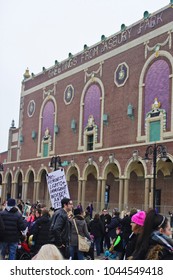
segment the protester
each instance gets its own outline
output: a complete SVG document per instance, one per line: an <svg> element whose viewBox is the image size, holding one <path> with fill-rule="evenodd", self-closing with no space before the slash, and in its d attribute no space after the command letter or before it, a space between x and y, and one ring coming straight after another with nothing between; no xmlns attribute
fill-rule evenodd
<svg viewBox="0 0 173 280"><path fill-rule="evenodd" d="M18 202L17 206L22 214L23 214L24 203L23 202L20 198L18 201Z"/></svg>
<svg viewBox="0 0 173 280"><path fill-rule="evenodd" d="M46 244L42 246L38 252L32 259L33 260L64 260L63 256L60 251L55 245L51 244Z"/></svg>
<svg viewBox="0 0 173 280"><path fill-rule="evenodd" d="M84 218L87 224L88 231L90 231L89 224L91 220L90 215L90 214L87 209L84 213Z"/></svg>
<svg viewBox="0 0 173 280"><path fill-rule="evenodd" d="M137 242L135 250L132 255L131 259L138 260L173 260L173 242L172 238L169 237L161 232L161 229L165 229L166 227L170 227L169 221L166 217L156 213L157 212L153 209L147 213L146 218L144 224L143 230L138 239Z"/></svg>
<svg viewBox="0 0 173 280"><path fill-rule="evenodd" d="M112 240L116 237L116 233L115 229L119 226L120 226L121 222L121 220L119 216L120 215L119 211L115 208L114 210L113 208L111 220L109 224L106 225L107 238L106 241L107 248L109 249L111 245L111 240Z"/></svg>
<svg viewBox="0 0 173 280"><path fill-rule="evenodd" d="M91 220L89 225L90 231L90 233L93 237L94 235L94 244L96 248L96 252L97 256L100 256L101 250L101 245L100 247L102 236L103 238L104 232L104 227L102 222L100 218L100 215L97 213L96 213L93 220Z"/></svg>
<svg viewBox="0 0 173 280"><path fill-rule="evenodd" d="M15 260L16 258L16 252L19 240L20 240L21 232L25 230L27 226L26 222L23 218L21 214L16 206L16 202L15 199L11 198L7 200L7 204L4 210L0 212L0 214L3 220L5 228L4 233L2 236L2 252L1 250L2 258L4 259L6 258L10 260Z"/></svg>
<svg viewBox="0 0 173 280"><path fill-rule="evenodd" d="M123 236L123 247L125 248L127 244L127 243L129 240L130 235L132 234L131 219L133 215L137 213L137 209L136 208L132 208L129 213L128 211L123 218L122 217L121 221Z"/></svg>
<svg viewBox="0 0 173 280"><path fill-rule="evenodd" d="M34 207L32 211L33 213L33 221L32 219L31 223L28 224L28 235L33 235L34 230L36 222L40 219L42 215L42 211L41 208L38 208L34 209Z"/></svg>
<svg viewBox="0 0 173 280"><path fill-rule="evenodd" d="M69 245L70 227L70 223L68 215L69 210L70 211L72 211L73 207L73 204L71 199L66 197L61 200L61 208L56 210L52 217L51 222L51 224L49 232L49 242L57 246L65 259L69 259Z"/></svg>
<svg viewBox="0 0 173 280"><path fill-rule="evenodd" d="M33 234L32 241L31 252L33 255L37 253L41 247L43 245L49 243L49 238L48 234L50 226L50 218L49 211L45 209L41 211L43 212L42 213L41 216L37 219L32 229L32 236Z"/></svg>
<svg viewBox="0 0 173 280"><path fill-rule="evenodd" d="M160 227L159 232L162 234L164 234L170 237L172 237L171 234L172 234L170 222L169 222L168 218L165 217L165 221Z"/></svg>
<svg viewBox="0 0 173 280"><path fill-rule="evenodd" d="M78 236L77 232L78 229L79 234L91 240L90 234L89 234L86 222L79 208L75 208L77 209L74 209L74 218L71 219L71 226L70 243L70 257L72 260L76 259L76 255L78 260L84 260L84 253L78 250ZM75 227L75 223L76 223L76 227ZM77 231L76 229L76 228L77 227Z"/></svg>
<svg viewBox="0 0 173 280"><path fill-rule="evenodd" d="M94 207L93 209L93 204L91 203L89 203L86 209L89 213L91 219L92 219L93 213Z"/></svg>
<svg viewBox="0 0 173 280"><path fill-rule="evenodd" d="M109 249L110 250L105 251L105 258L103 259L113 259L118 260L122 259L123 251L123 243L122 230L121 226L118 226L115 231L116 231L116 236L114 240L113 239L112 244Z"/></svg>
<svg viewBox="0 0 173 280"><path fill-rule="evenodd" d="M3 220L0 214L0 259L2 259L1 255L2 245L2 240L5 228Z"/></svg>
<svg viewBox="0 0 173 280"><path fill-rule="evenodd" d="M83 212L83 208L81 202L79 202L79 205L78 203L77 208L79 208L82 214Z"/></svg>
<svg viewBox="0 0 173 280"><path fill-rule="evenodd" d="M128 259L133 253L134 252L137 240L143 229L144 222L146 217L146 215L145 211L140 211L133 215L132 214L131 221L131 225L132 231L131 235L130 235L124 250L125 250L124 255L124 259Z"/></svg>
<svg viewBox="0 0 173 280"><path fill-rule="evenodd" d="M104 233L102 238L101 239L101 246L100 244L101 249L101 253L104 253L104 247L108 247L106 248L109 249L110 240L108 236L108 231L106 231L106 228L109 223L110 225L111 220L111 216L108 211L108 210L104 208L103 207L102 212L100 216L100 218L103 224L104 229ZM105 245L108 244L107 246Z"/></svg>

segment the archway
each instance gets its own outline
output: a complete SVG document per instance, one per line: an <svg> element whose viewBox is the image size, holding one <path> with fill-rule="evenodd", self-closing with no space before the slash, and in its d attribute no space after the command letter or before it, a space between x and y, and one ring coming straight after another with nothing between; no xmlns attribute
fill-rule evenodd
<svg viewBox="0 0 173 280"><path fill-rule="evenodd" d="M48 189L47 182L46 178L47 174L46 170L42 170L41 174L40 183L38 194L38 199L39 197L40 202L45 203L47 206L48 194Z"/></svg>

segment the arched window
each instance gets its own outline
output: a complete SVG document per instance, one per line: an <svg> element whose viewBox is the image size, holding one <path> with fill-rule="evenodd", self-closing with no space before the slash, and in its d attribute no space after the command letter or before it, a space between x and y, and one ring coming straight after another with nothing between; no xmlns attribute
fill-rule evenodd
<svg viewBox="0 0 173 280"><path fill-rule="evenodd" d="M83 141L84 149L87 150L94 150L97 143L100 142L100 136L101 116L101 92L100 88L98 84L91 84L87 90L84 97L84 101L83 122Z"/></svg>
<svg viewBox="0 0 173 280"><path fill-rule="evenodd" d="M147 135L147 141L160 141L163 137L163 131L166 131L166 128L168 120L167 116L170 112L170 100L169 98L170 94L169 83L169 79L170 71L168 63L163 59L159 59L152 64L149 68L146 74L145 83L144 107L145 121L145 132Z"/></svg>
<svg viewBox="0 0 173 280"><path fill-rule="evenodd" d="M172 138L173 132L173 121L172 114L173 94L172 85L173 81L172 77L173 71L173 58L169 52L160 50L159 57L156 58L155 53L150 56L145 63L142 70L139 81L139 88L138 111L138 122L137 137L137 141L141 142L156 141L161 141L168 138Z"/></svg>
<svg viewBox="0 0 173 280"><path fill-rule="evenodd" d="M52 144L54 129L55 108L54 104L52 100L48 101L47 101L43 109L42 114L41 133L41 146L42 156L45 157L49 156L49 154L52 149Z"/></svg>

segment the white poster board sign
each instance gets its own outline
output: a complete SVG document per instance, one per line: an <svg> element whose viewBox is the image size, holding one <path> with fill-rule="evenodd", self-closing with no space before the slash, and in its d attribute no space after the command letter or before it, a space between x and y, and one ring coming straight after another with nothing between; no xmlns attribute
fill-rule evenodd
<svg viewBox="0 0 173 280"><path fill-rule="evenodd" d="M65 176L64 169L59 169L55 171L47 174L47 181L50 197L51 203L53 208L56 209L61 208L61 200L65 197L70 198L68 187Z"/></svg>

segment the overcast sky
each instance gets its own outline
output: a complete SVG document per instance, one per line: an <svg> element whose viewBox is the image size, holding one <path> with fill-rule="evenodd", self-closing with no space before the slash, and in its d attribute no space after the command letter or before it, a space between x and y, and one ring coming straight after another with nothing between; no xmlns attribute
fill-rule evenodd
<svg viewBox="0 0 173 280"><path fill-rule="evenodd" d="M42 71L43 66L47 68L53 66L55 60L61 61L68 58L68 53L76 54L82 51L84 44L91 46L99 42L103 34L107 37L112 35L118 32L122 23L128 26L142 19L144 11L152 13L168 5L170 0L95 0L0 0L0 96L0 152L6 151L8 144L8 131L14 118L16 127L18 127L21 84L25 70L28 67L30 71L36 74Z"/></svg>

